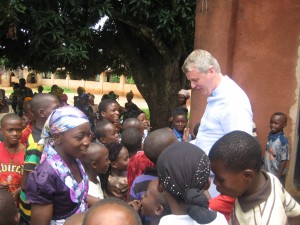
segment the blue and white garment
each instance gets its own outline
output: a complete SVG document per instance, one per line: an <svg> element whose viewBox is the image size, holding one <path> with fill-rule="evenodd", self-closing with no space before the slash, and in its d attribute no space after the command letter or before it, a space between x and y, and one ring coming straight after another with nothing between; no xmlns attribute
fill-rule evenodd
<svg viewBox="0 0 300 225"><path fill-rule="evenodd" d="M271 173L276 176L279 170L281 161L289 160L289 150L288 139L285 137L284 132L280 131L280 132L274 134L270 133L269 132L266 148L264 160L264 164L266 171ZM286 171L286 169L285 169L281 175L285 175Z"/></svg>

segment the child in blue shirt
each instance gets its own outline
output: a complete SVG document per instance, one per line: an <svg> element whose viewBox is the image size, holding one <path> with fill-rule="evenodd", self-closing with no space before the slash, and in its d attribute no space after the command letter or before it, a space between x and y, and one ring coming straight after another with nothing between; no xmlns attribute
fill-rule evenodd
<svg viewBox="0 0 300 225"><path fill-rule="evenodd" d="M189 128L187 128L188 119L187 116L187 110L182 109L178 109L174 111L173 116L172 125L173 131L175 135L179 142L189 142L190 140L189 132Z"/></svg>
<svg viewBox="0 0 300 225"><path fill-rule="evenodd" d="M285 136L283 130L285 126L286 128L287 122L287 117L284 113L280 112L276 112L271 116L270 121L270 132L268 136L265 154L264 158L264 162L265 170L269 172L278 177L284 187L286 168L287 162L289 159L289 149L288 140Z"/></svg>

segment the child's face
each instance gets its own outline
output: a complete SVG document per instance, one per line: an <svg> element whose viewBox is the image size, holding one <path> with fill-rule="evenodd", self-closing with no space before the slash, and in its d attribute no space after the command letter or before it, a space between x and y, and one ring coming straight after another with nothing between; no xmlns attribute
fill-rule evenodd
<svg viewBox="0 0 300 225"><path fill-rule="evenodd" d="M26 127L30 122L30 120L27 115L23 114L22 117L22 126L24 130Z"/></svg>
<svg viewBox="0 0 300 225"><path fill-rule="evenodd" d="M113 142L118 143L119 141L119 135L117 131L115 126L112 124L107 124L105 127L105 137L101 138L100 142L105 143Z"/></svg>
<svg viewBox="0 0 300 225"><path fill-rule="evenodd" d="M23 129L21 120L13 120L7 119L2 125L1 131L3 138L5 142L6 143L10 145L15 145L19 144L19 141L22 135L22 131Z"/></svg>
<svg viewBox="0 0 300 225"><path fill-rule="evenodd" d="M86 155L91 140L90 135L90 126L88 122L87 122L65 132L58 134L59 138L55 138L55 143L59 148L62 151L66 154L70 156L76 158L81 159Z"/></svg>
<svg viewBox="0 0 300 225"><path fill-rule="evenodd" d="M143 194L141 202L141 214L145 216L154 216L156 215L155 212L159 204L158 203L158 195L162 194L163 193L159 193L157 188L158 184L158 180L156 179L154 180L152 180L148 185L148 186L147 190L145 194Z"/></svg>
<svg viewBox="0 0 300 225"><path fill-rule="evenodd" d="M244 175L243 171L239 172L234 172L226 168L223 162L219 160L220 161L217 161L211 162L211 169L212 171L215 175L214 181L213 181L216 186L217 191L221 192L220 193L234 198L239 197L243 195L247 192L247 188L248 186L246 181Z"/></svg>
<svg viewBox="0 0 300 225"><path fill-rule="evenodd" d="M179 93L177 97L178 103L179 105L183 105L186 104L186 97L184 95L180 94Z"/></svg>
<svg viewBox="0 0 300 225"><path fill-rule="evenodd" d="M99 147L101 148L100 153L98 159L95 160L94 166L95 170L96 168L97 174L106 174L108 170L110 162L109 158L109 152L107 148L103 146Z"/></svg>
<svg viewBox="0 0 300 225"><path fill-rule="evenodd" d="M175 115L173 118L173 127L177 129L178 131L183 132L186 127L187 123L187 119L186 116L182 115Z"/></svg>
<svg viewBox="0 0 300 225"><path fill-rule="evenodd" d="M117 159L114 164L115 164L115 168L119 170L120 171L127 171L127 168L129 160L129 155L128 150L124 147L123 146L119 154Z"/></svg>
<svg viewBox="0 0 300 225"><path fill-rule="evenodd" d="M285 121L284 120L283 116L279 115L273 115L270 120L270 125L269 125L271 132L272 133L276 133L282 131L283 129L286 125Z"/></svg>
<svg viewBox="0 0 300 225"><path fill-rule="evenodd" d="M148 129L149 125L149 123L147 119L147 115L145 113L141 113L137 118L139 120L143 123L144 127L144 129Z"/></svg>
<svg viewBox="0 0 300 225"><path fill-rule="evenodd" d="M35 120L35 116L34 115L30 109L30 105L26 105L26 109L24 109L24 111L23 115L26 115L30 121L34 121Z"/></svg>
<svg viewBox="0 0 300 225"><path fill-rule="evenodd" d="M105 112L101 112L101 116L109 121L114 124L118 123L120 113L119 110L119 105L117 103L113 103L108 105Z"/></svg>

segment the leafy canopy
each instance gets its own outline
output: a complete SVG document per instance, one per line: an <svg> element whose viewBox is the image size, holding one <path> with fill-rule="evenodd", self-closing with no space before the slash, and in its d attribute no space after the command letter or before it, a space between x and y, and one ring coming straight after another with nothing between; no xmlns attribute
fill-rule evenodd
<svg viewBox="0 0 300 225"><path fill-rule="evenodd" d="M135 43L134 53L143 55L147 60L153 60L150 56L155 50L160 56L169 57L180 47L180 55L192 49L194 33L194 16L196 1L192 0L76 0L1 0L0 13L0 55L8 68L14 68L26 66L34 70L46 72L54 71L58 68L64 68L74 77L88 78L108 68L121 73L132 73L130 65L126 60L126 47L133 47L127 45L126 35ZM109 17L103 27L96 28L97 23L105 16Z"/></svg>

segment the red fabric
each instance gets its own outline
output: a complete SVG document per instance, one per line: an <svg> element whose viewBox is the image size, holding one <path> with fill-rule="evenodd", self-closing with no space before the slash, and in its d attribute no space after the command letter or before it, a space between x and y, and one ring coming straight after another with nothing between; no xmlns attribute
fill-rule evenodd
<svg viewBox="0 0 300 225"><path fill-rule="evenodd" d="M32 131L32 124L30 124L32 123L28 124L24 130L22 131L22 135L20 140L20 144L21 143L25 146L27 146L27 141L29 136Z"/></svg>
<svg viewBox="0 0 300 225"><path fill-rule="evenodd" d="M24 161L24 149L21 151L15 154L9 153L7 149L5 147L4 142L1 142L0 145L0 184L5 186L9 184L9 191L11 192L15 190L20 187L21 183L23 169Z"/></svg>
<svg viewBox="0 0 300 225"><path fill-rule="evenodd" d="M144 151L139 151L129 159L127 174L128 183L129 189L130 190L132 184L135 178L140 175L144 173L144 172L147 167L152 168L154 168L154 164L145 156Z"/></svg>
<svg viewBox="0 0 300 225"><path fill-rule="evenodd" d="M218 196L209 200L209 208L212 210L222 213L225 217L227 221L229 221L231 212L235 202L235 198L230 197L228 196L222 195L218 195Z"/></svg>

